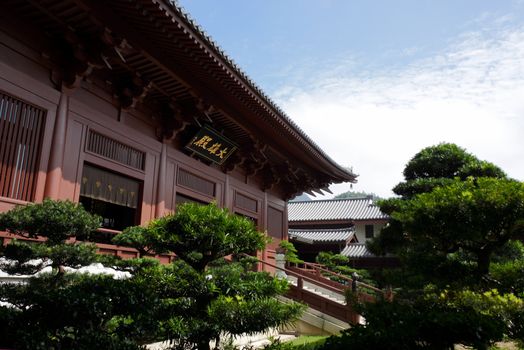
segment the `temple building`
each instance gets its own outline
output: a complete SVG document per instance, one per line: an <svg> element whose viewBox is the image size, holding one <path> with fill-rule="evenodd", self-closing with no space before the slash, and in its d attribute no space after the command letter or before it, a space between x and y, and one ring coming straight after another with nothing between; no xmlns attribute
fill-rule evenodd
<svg viewBox="0 0 524 350"><path fill-rule="evenodd" d="M128 226L144 224L153 219L175 211L178 204L186 202L215 203L239 215L247 217L274 239L266 251L259 253L264 260L271 260L279 240L288 238L287 201L300 193L327 190L330 183L355 182L356 176L330 158L234 64L208 36L172 2L165 0L46 0L36 1L4 0L0 17L0 211L46 198L71 200L82 203L87 210L103 217L103 225L97 243L101 252L126 257L136 256L133 249L110 244L110 237ZM6 244L14 236L0 232L0 238Z"/></svg>
<svg viewBox="0 0 524 350"><path fill-rule="evenodd" d="M378 257L372 254L366 247L366 242L380 234L381 230L389 219L373 201L372 196L367 197L310 201L291 201L288 207L289 219L289 239L297 248L300 258L310 262L314 261L319 252L326 251L347 256L352 266L365 268L387 266L391 265L392 261L391 257Z"/></svg>

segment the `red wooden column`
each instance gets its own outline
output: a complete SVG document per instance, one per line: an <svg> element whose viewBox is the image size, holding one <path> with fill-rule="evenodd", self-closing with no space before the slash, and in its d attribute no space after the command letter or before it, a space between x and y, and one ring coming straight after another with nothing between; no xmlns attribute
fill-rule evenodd
<svg viewBox="0 0 524 350"><path fill-rule="evenodd" d="M167 165L167 145L165 140L163 140L162 145L159 163L158 178L157 188L155 216L156 218L163 216L165 213L165 189Z"/></svg>
<svg viewBox="0 0 524 350"><path fill-rule="evenodd" d="M267 191L264 191L264 195L261 206L262 208L262 214L258 230L267 233L267 229L268 225L267 219L268 215L267 216L268 206ZM271 272L268 266L261 262L267 262L268 258L268 250L267 246L261 251L257 251L257 258L262 261L258 263L257 271L264 271Z"/></svg>
<svg viewBox="0 0 524 350"><path fill-rule="evenodd" d="M60 183L62 179L62 171L66 134L69 105L69 97L68 92L62 90L57 108L52 138L52 142L45 187L44 194L44 198L58 199Z"/></svg>

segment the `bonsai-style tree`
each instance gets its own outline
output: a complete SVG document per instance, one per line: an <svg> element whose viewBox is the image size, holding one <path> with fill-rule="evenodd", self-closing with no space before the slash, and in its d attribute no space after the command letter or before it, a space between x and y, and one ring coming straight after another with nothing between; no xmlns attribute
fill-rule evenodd
<svg viewBox="0 0 524 350"><path fill-rule="evenodd" d="M75 268L88 265L96 261L96 248L92 245L74 243L76 237L87 237L100 226L100 219L88 213L79 205L69 201L54 201L46 199L43 203L16 207L8 212L0 214L0 230L9 232L31 240L41 239L43 244L28 243L13 241L2 250L2 256L7 259L0 264L1 269L12 274L27 274L32 275L50 266L58 277L64 273L64 268L69 267Z"/></svg>
<svg viewBox="0 0 524 350"><path fill-rule="evenodd" d="M404 173L405 181L397 185L393 191L401 197L378 202L382 211L390 215L391 219L389 224L375 241L370 244L371 249L378 253L389 252L397 254L404 262L404 267L415 274L422 274L425 280L445 284L455 281L464 281L464 274L474 273L473 277L477 282L488 274L491 256L497 249L518 236L522 230L522 221L524 217L524 189L522 183L507 178L503 171L491 163L480 160L454 144L440 144L422 150L414 156L406 166Z"/></svg>
<svg viewBox="0 0 524 350"><path fill-rule="evenodd" d="M421 194L408 201L401 201L397 209L391 213L392 218L401 222L405 233L407 249L417 249L416 255L423 254L443 258L434 260L444 262L452 260L474 267L474 278L479 280L488 275L491 259L497 248L504 246L510 239L514 239L524 231L524 184L513 180L490 178L470 178L465 180L454 180L447 186L435 188L432 192Z"/></svg>
<svg viewBox="0 0 524 350"><path fill-rule="evenodd" d="M460 343L479 349L487 349L489 345L505 336L515 340L524 341L524 309L522 269L524 258L523 246L515 240L522 237L524 222L524 184L509 178L495 165L477 158L454 144L442 144L420 150L408 163L404 171L405 180L395 187L394 191L399 197L379 202L382 211L390 215L391 220L379 237L369 245L376 253L391 252L400 256L401 268L386 274L397 291L393 302L380 301L372 305L358 305L367 323L347 330L342 337L329 339L324 349L363 349L370 348L397 349L446 349Z"/></svg>
<svg viewBox="0 0 524 350"><path fill-rule="evenodd" d="M2 270L15 274L32 275L25 284L0 283L0 346L25 350L73 349L90 350L97 348L119 350L143 349L145 345L154 341L171 340L173 348L186 349L209 349L211 340L216 340L217 346L222 335L236 335L262 331L294 320L303 308L298 304L283 304L272 297L287 290L287 282L272 278L269 274L253 272L247 261L225 262L224 257L229 256L235 258L264 247L267 238L257 231L249 220L229 214L213 205L208 206L188 205L180 207L176 215L161 218L150 223L147 228L134 227L117 237L116 241L136 246L142 254L168 252L176 253L179 258L171 264L162 265L153 259L146 258L123 261L96 254L95 246L76 241L77 237L87 238L99 225L99 220L84 211L81 206L70 202L56 202L47 200L40 204L30 204L0 215L0 229L40 242L12 242L0 251ZM127 271L128 275L121 279L105 274L82 274L71 272L69 268L78 268L94 262L101 262Z"/></svg>
<svg viewBox="0 0 524 350"><path fill-rule="evenodd" d="M80 205L67 201L56 201L46 200L42 203L20 206L8 212L0 214L0 230L20 235L30 241L13 241L0 250L0 269L13 275L30 275L24 283L0 283L0 347L33 350L66 349L139 349L138 344L147 342L151 333L145 334L142 326L149 310L154 310L146 284L141 284L133 279L115 279L112 275L98 274L93 275L70 272L70 268L79 268L97 262L116 264L110 257L97 255L95 246L76 241L77 237L86 238L101 225L99 218L87 213Z"/></svg>
<svg viewBox="0 0 524 350"><path fill-rule="evenodd" d="M303 308L299 303L283 304L273 297L286 291L287 281L272 278L267 272L253 272L250 262L243 258L244 254L248 254L264 248L268 238L263 234L258 232L251 221L243 217L230 214L227 210L218 208L214 203L206 206L191 203L178 206L176 214L164 217L153 221L145 228L131 228L114 238L117 244L130 244L142 252L175 253L177 258L172 264L145 269L136 274L136 278L152 281L150 287L156 290L159 308L157 320L159 333L158 337L172 341L173 348L206 350L210 348L210 341L215 340L217 347L224 335L234 336L259 332L293 321L301 312ZM226 261L225 257L230 257L230 261Z"/></svg>
<svg viewBox="0 0 524 350"><path fill-rule="evenodd" d="M394 187L392 191L403 199L408 199L420 193L431 192L433 188L448 184L455 179L465 180L469 177L480 177L507 178L506 174L497 166L489 162L481 160L469 153L464 149L454 144L448 143L442 143L435 146L431 146L423 149L414 156L407 164L403 172L405 180Z"/></svg>

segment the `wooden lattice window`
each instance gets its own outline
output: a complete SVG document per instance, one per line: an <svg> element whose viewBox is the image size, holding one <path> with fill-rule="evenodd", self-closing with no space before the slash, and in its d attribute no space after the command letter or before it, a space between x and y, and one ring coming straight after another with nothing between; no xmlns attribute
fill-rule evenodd
<svg viewBox="0 0 524 350"><path fill-rule="evenodd" d="M267 215L268 215L267 231L269 236L281 239L283 238L284 224L284 219L283 221L284 216L283 211L276 209L272 207L268 207Z"/></svg>
<svg viewBox="0 0 524 350"><path fill-rule="evenodd" d="M45 111L22 101L0 92L0 196L26 201L32 201L34 197L40 154L43 130L45 123Z"/></svg>
<svg viewBox="0 0 524 350"><path fill-rule="evenodd" d="M145 153L135 149L120 142L103 135L92 130L90 130L87 145L87 150L91 152L125 165L141 170L144 170Z"/></svg>
<svg viewBox="0 0 524 350"><path fill-rule="evenodd" d="M235 192L235 206L242 209L247 210L251 212L256 213L258 212L258 204L257 200L253 199L242 194L237 192Z"/></svg>
<svg viewBox="0 0 524 350"><path fill-rule="evenodd" d="M141 181L100 168L88 164L84 164L80 194L79 200L87 211L102 217L102 227L115 230L121 230L139 223L139 215L141 202L141 198L140 194L142 185Z"/></svg>
<svg viewBox="0 0 524 350"><path fill-rule="evenodd" d="M185 187L193 190L201 194L211 197L215 196L215 183L202 178L191 173L183 169L179 169L178 174L177 184L181 185Z"/></svg>

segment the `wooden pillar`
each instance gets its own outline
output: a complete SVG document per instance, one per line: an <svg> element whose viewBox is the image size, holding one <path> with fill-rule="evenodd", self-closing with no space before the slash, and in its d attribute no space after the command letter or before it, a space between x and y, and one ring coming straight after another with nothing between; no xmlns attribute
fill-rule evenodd
<svg viewBox="0 0 524 350"><path fill-rule="evenodd" d="M288 213L288 201L286 201L285 204L283 215L283 225L282 240L289 240L289 236L288 232L289 228Z"/></svg>
<svg viewBox="0 0 524 350"><path fill-rule="evenodd" d="M233 209L233 206L230 185L230 175L226 173L225 181L224 186L223 192L224 192L223 196L223 200L222 207L231 210Z"/></svg>
<svg viewBox="0 0 524 350"><path fill-rule="evenodd" d="M67 122L69 106L69 94L62 90L57 108L52 138L52 143L45 186L44 194L44 198L57 199L59 198L59 191L62 178L62 169L65 146Z"/></svg>
<svg viewBox="0 0 524 350"><path fill-rule="evenodd" d="M157 200L155 213L155 217L162 217L165 213L166 179L167 163L167 145L165 141L163 141L161 150L159 167L157 189L157 194L156 198Z"/></svg>
<svg viewBox="0 0 524 350"><path fill-rule="evenodd" d="M262 203L261 217L259 231L266 232L267 235L268 223L268 196L267 191L264 191L264 195ZM263 262L268 262L268 249L267 244L261 255L262 255L261 260L265 261ZM271 270L264 264L262 264L263 270L266 271Z"/></svg>

